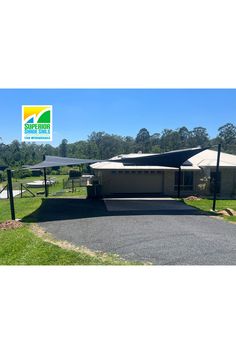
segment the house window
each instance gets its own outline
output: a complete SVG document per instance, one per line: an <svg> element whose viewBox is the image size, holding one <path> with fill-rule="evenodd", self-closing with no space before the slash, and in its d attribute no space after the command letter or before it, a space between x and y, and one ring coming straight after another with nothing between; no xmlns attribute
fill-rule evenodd
<svg viewBox="0 0 236 354"><path fill-rule="evenodd" d="M193 172L191 171L181 171L180 178L180 190L187 191L192 191L193 189ZM177 191L178 189L178 184L179 172L176 171L175 174L175 183L174 190Z"/></svg>
<svg viewBox="0 0 236 354"><path fill-rule="evenodd" d="M210 175L210 192L213 193L214 191L216 172L211 172ZM220 193L221 181L221 172L219 172L218 175L218 180L216 188L216 193Z"/></svg>

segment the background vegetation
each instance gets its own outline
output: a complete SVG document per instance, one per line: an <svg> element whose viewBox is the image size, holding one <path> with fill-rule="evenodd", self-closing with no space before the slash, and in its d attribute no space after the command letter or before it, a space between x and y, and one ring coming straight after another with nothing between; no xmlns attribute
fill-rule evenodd
<svg viewBox="0 0 236 354"><path fill-rule="evenodd" d="M82 140L70 143L64 138L58 147L54 147L49 144L21 143L16 140L6 145L2 139L0 143L0 166L8 166L16 168L26 164L33 164L42 161L44 154L68 157L87 158L106 159L119 154L142 151L143 152L161 152L178 149L195 147L199 145L210 147L221 142L223 152L236 153L236 127L233 123L228 123L223 126L219 127L217 136L211 139L205 127L196 127L191 130L184 126L174 130L170 129L164 129L160 134L159 132L152 134L145 128L140 129L136 137L115 135L102 132L93 132L89 135L87 140Z"/></svg>

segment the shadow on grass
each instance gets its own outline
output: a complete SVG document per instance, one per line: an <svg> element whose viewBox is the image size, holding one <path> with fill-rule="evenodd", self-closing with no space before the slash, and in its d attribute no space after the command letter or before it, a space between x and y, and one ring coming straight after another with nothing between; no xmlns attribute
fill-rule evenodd
<svg viewBox="0 0 236 354"><path fill-rule="evenodd" d="M109 203L108 209L104 200L98 200L67 198L52 198L46 199L42 199L42 203L39 208L32 213L26 216L22 220L22 222L41 222L57 220L82 219L87 218L122 215L209 215L209 213L201 211L178 201L168 200L162 200L158 201L154 200L111 200L106 202Z"/></svg>

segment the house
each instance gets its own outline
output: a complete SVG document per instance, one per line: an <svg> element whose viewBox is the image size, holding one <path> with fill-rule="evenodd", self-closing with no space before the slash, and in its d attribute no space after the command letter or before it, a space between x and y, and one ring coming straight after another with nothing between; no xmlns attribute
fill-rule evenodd
<svg viewBox="0 0 236 354"><path fill-rule="evenodd" d="M132 166L126 165L121 162L115 162L116 159L127 157L129 158L143 156L150 156L153 154L132 154L116 156L108 161L97 162L90 165L101 187L101 192L102 196L140 195L159 196L163 195L177 197L178 183L178 168L159 166ZM196 195L212 195L214 183L217 157L217 152L209 149L207 149L190 158L181 167L181 182L180 184L181 196ZM217 190L219 197L227 197L232 198L236 197L236 155L221 153L220 160L220 170Z"/></svg>

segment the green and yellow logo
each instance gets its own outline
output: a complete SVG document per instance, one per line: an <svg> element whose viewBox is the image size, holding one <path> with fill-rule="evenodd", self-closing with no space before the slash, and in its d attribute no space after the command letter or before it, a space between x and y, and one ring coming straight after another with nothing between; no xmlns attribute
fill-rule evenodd
<svg viewBox="0 0 236 354"><path fill-rule="evenodd" d="M28 106L24 105L22 108L22 141L52 141L52 105L38 106Z"/></svg>

